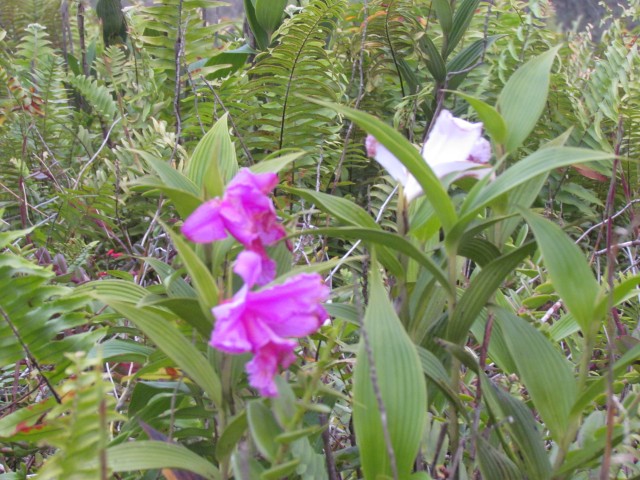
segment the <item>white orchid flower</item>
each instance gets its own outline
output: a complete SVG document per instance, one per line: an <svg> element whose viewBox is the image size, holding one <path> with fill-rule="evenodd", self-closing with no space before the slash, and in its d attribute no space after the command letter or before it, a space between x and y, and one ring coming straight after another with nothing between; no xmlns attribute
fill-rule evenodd
<svg viewBox="0 0 640 480"><path fill-rule="evenodd" d="M491 149L490 144L482 135L483 123L473 123L454 117L448 110L443 110L438 117L422 150L423 158L441 180L451 175L456 174L451 181L466 177L483 178L491 172L492 166L488 163L491 156ZM367 153L385 168L389 175L404 186L404 191L407 201L411 201L424 193L416 179L410 174L406 168L387 148L376 140L373 136L369 135L366 140Z"/></svg>

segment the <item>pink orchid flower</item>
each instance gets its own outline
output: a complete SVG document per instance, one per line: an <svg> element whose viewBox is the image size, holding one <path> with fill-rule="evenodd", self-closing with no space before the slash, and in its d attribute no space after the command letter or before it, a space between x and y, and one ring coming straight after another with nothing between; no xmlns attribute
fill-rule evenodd
<svg viewBox="0 0 640 480"><path fill-rule="evenodd" d="M438 117L422 150L422 155L424 159L439 179L449 179L451 175L455 174L451 181L466 177L483 178L491 172L492 166L488 163L491 156L491 148L489 143L482 135L483 123L471 123L455 117L448 110L443 110ZM369 135L366 140L367 153L383 166L393 178L404 186L404 192L408 202L423 194L422 188L399 160L383 145L376 140L374 136Z"/></svg>
<svg viewBox="0 0 640 480"><path fill-rule="evenodd" d="M294 349L298 343L291 338L299 338L317 331L328 315L320 303L326 301L329 295L329 288L323 284L322 277L317 274L300 274L290 278L281 284L255 291L250 290L262 276L262 259L258 253L248 250L239 254L233 271L244 280L245 284L232 298L212 309L216 322L210 341L211 346L228 353L235 354L251 352L255 356L246 366L250 384L264 396L277 396L277 389L273 380L279 367L286 368L295 360Z"/></svg>
<svg viewBox="0 0 640 480"><path fill-rule="evenodd" d="M200 205L185 221L182 227L183 234L190 240L197 243L208 243L227 238L229 233L246 248L259 254L263 264L261 270L263 274L258 280L258 284L266 284L275 277L275 263L267 257L264 247L273 244L285 236L285 231L282 225L278 223L274 206L268 195L278 183L277 175L272 173L255 174L248 169L244 168L229 182L222 198L215 198Z"/></svg>

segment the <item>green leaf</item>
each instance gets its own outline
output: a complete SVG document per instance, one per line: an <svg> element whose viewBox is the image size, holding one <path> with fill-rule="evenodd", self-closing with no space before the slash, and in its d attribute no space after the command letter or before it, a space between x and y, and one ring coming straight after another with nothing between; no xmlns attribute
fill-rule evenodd
<svg viewBox="0 0 640 480"><path fill-rule="evenodd" d="M473 188L461 208L462 217L456 227L456 231L472 219L484 208L504 194L510 192L530 180L555 169L575 164L612 158L611 154L584 149L568 147L552 147L539 150L516 163L500 175L492 183L481 185L479 181Z"/></svg>
<svg viewBox="0 0 640 480"><path fill-rule="evenodd" d="M174 325L161 315L150 310L142 308L136 308L128 304L112 299L103 299L109 306L131 321L141 330L170 358L207 393L213 402L218 406L222 405L221 385L219 377L209 362L196 348L190 341L186 339Z"/></svg>
<svg viewBox="0 0 640 480"><path fill-rule="evenodd" d="M436 81L443 83L446 79L447 73L444 61L439 51L431 39L426 34L421 37L420 42L424 51L428 54L429 60L427 63L427 67ZM445 0L445 4L449 2Z"/></svg>
<svg viewBox="0 0 640 480"><path fill-rule="evenodd" d="M533 405L556 441L562 441L568 429L571 409L577 397L577 387L573 372L573 367L567 360L550 342L545 336L521 318L505 310L496 308L494 312L497 329L509 348L512 357L516 364L520 378L524 384L531 398Z"/></svg>
<svg viewBox="0 0 640 480"><path fill-rule="evenodd" d="M136 179L131 185L145 187L159 191L165 195L172 201L181 217L185 218L189 216L202 202L201 198L195 194L176 188L168 187L161 178L147 176Z"/></svg>
<svg viewBox="0 0 640 480"><path fill-rule="evenodd" d="M217 197L222 195L225 186L237 173L238 167L235 150L231 141L226 113L217 121L211 129L198 143L189 162L187 172L189 179L203 191L205 198Z"/></svg>
<svg viewBox="0 0 640 480"><path fill-rule="evenodd" d="M255 173L277 173L284 168L307 153L303 151L289 154L274 159L264 160L251 166L250 170Z"/></svg>
<svg viewBox="0 0 640 480"><path fill-rule="evenodd" d="M332 195L307 189L283 187L284 191L297 195L317 205L346 224L362 227L378 229L380 228L373 218L360 206L346 199Z"/></svg>
<svg viewBox="0 0 640 480"><path fill-rule="evenodd" d="M436 11L436 14L445 37L448 36L449 32L451 31L453 18L451 6L449 0L433 0L433 5Z"/></svg>
<svg viewBox="0 0 640 480"><path fill-rule="evenodd" d="M253 400L247 404L247 418L250 432L257 448L262 455L273 463L277 454L279 444L277 443L276 438L282 433L282 429L278 424L273 414L264 404L261 400Z"/></svg>
<svg viewBox="0 0 640 480"><path fill-rule="evenodd" d="M457 218L455 209L446 189L422 157L417 149L397 131L371 115L346 107L332 103L325 102L309 97L303 97L309 101L331 108L350 119L367 132L372 135L390 151L413 175L421 186L427 199L432 203L443 227L446 232L453 226Z"/></svg>
<svg viewBox="0 0 640 480"><path fill-rule="evenodd" d="M255 0L255 12L257 21L266 32L269 37L279 26L282 20L284 14L284 10L289 0Z"/></svg>
<svg viewBox="0 0 640 480"><path fill-rule="evenodd" d="M113 298L117 298L121 301L136 304L141 301L150 294L145 288L132 282L118 279L106 279L86 283L79 286L75 290L75 294L85 294L97 298L106 297Z"/></svg>
<svg viewBox="0 0 640 480"><path fill-rule="evenodd" d="M524 141L533 129L544 109L548 93L551 69L556 55L560 47L558 46L530 60L516 71L507 82L498 99L496 107L503 117L508 127L508 133L505 146L508 153L517 149Z"/></svg>
<svg viewBox="0 0 640 480"><path fill-rule="evenodd" d="M479 4L479 0L462 0L456 10L453 18L451 31L447 43L446 57L453 51L465 34Z"/></svg>
<svg viewBox="0 0 640 480"><path fill-rule="evenodd" d="M204 313L210 312L210 309L218 304L219 296L217 285L214 278L209 270L187 242L183 239L181 235L175 232L161 221L162 226L169 234L174 245L180 256L180 258L186 269L198 294L198 298L201 304Z"/></svg>
<svg viewBox="0 0 640 480"><path fill-rule="evenodd" d="M364 324L370 345L365 349L364 340L360 341L354 375L353 419L360 450L362 468L366 479L380 478L384 475L391 475L390 460L387 453L379 409L373 389L372 376L367 350L371 351L376 371L375 380L378 385L385 411L390 439L397 465L398 479L410 476L425 426L427 402L425 381L418 356L413 343L407 335L388 298L376 267L372 264L370 284L370 302L365 313Z"/></svg>
<svg viewBox="0 0 640 480"><path fill-rule="evenodd" d="M182 191L198 197L199 195L199 187L194 183L190 179L174 168L170 164L165 161L161 161L150 154L146 152L138 150L129 150L141 156L157 174L165 185L170 188Z"/></svg>
<svg viewBox="0 0 640 480"><path fill-rule="evenodd" d="M489 479L512 480L522 480L522 473L517 467L505 454L494 447L486 440L481 435L476 436L478 460L479 468L483 478Z"/></svg>
<svg viewBox="0 0 640 480"><path fill-rule="evenodd" d="M600 297L600 288L583 253L575 243L554 223L526 210L521 210L522 215L530 226L535 236L551 280L555 289L585 333L590 334L594 322L598 321L596 305Z"/></svg>
<svg viewBox="0 0 640 480"><path fill-rule="evenodd" d="M451 60L447 63L446 68L449 78L447 85L449 89L454 90L458 87L471 71L471 67L473 67L477 64L483 53L487 49L498 39L505 35L493 35L482 39L477 40L465 48L460 52Z"/></svg>
<svg viewBox="0 0 640 480"><path fill-rule="evenodd" d="M467 337L469 330L490 298L521 261L534 250L534 245L530 243L525 245L490 262L473 278L469 286L456 305L455 309L448 326L447 338L450 342L459 344Z"/></svg>
<svg viewBox="0 0 640 480"><path fill-rule="evenodd" d="M262 27L258 21L253 0L244 0L244 8L247 21L254 35L257 45L260 50L265 50L269 45L270 40L269 35Z"/></svg>
<svg viewBox="0 0 640 480"><path fill-rule="evenodd" d="M588 388L581 394L572 409L572 414L575 415L582 413L586 407L598 397L606 392L607 382L611 379L607 376L603 376L598 378L589 384ZM640 358L640 344L637 344L623 355L614 363L612 371L613 377L615 380L621 375L625 374L628 367Z"/></svg>
<svg viewBox="0 0 640 480"><path fill-rule="evenodd" d="M421 364L424 375L452 402L463 416L467 418L467 413L464 406L450 385L450 378L440 360L430 351L416 344L416 350L420 359Z"/></svg>
<svg viewBox="0 0 640 480"><path fill-rule="evenodd" d="M522 402L492 383L484 373L480 377L485 398L497 422L503 425L509 432L519 449L518 454L522 456L524 469L529 480L547 480L552 477L550 463L541 434L537 431L535 421L532 413Z"/></svg>
<svg viewBox="0 0 640 480"><path fill-rule="evenodd" d="M418 262L421 266L425 267L448 292L453 293L450 285L445 274L440 267L436 265L432 259L406 239L396 234L376 229L353 227L340 227L338 228L322 228L297 232L289 237L311 234L316 235L327 235L346 238L354 238L386 247L404 254Z"/></svg>
<svg viewBox="0 0 640 480"><path fill-rule="evenodd" d="M483 101L461 92L453 91L458 96L464 99L475 110L478 115L478 117L483 123L486 131L496 143L501 144L505 141L507 133L507 127L504 119L496 109Z"/></svg>
<svg viewBox="0 0 640 480"><path fill-rule="evenodd" d="M190 471L210 480L216 480L222 478L217 468L200 456L183 446L176 444L158 441L137 441L133 442L127 442L107 448L107 460L109 468L114 472L127 472L141 470L150 470L168 468L172 468Z"/></svg>
<svg viewBox="0 0 640 480"><path fill-rule="evenodd" d="M263 480L276 480L289 477L287 476L295 472L301 460L299 458L292 460L273 467L267 470L262 473L260 478Z"/></svg>
<svg viewBox="0 0 640 480"><path fill-rule="evenodd" d="M235 447L239 441L244 435L248 427L247 412L248 411L244 410L231 420L222 433L216 445L216 458L220 461L227 460L231 455Z"/></svg>

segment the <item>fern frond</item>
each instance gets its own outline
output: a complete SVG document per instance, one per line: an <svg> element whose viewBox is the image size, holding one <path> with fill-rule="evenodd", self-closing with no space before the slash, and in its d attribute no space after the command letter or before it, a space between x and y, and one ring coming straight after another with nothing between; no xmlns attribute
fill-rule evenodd
<svg viewBox="0 0 640 480"><path fill-rule="evenodd" d="M249 105L257 100L260 104L242 119L248 131L253 125L257 130L251 134L250 141L251 147L260 151L271 152L291 147L313 150L317 156L319 147L324 144L325 152L337 138L338 129L335 112L321 108L297 96L297 94L309 95L336 102L342 89L336 67L327 54L325 44L345 6L345 2L341 0L316 0L282 26L278 33L277 44L272 50L258 57L256 66L248 72L251 78L244 93L244 102Z"/></svg>

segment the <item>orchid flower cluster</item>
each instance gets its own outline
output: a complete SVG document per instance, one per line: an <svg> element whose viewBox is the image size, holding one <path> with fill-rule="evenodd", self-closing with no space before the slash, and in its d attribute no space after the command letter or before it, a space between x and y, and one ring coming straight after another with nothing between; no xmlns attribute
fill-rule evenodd
<svg viewBox="0 0 640 480"><path fill-rule="evenodd" d="M492 167L488 162L491 156L491 145L482 135L483 123L471 123L455 117L448 110L442 110L436 121L422 150L422 155L425 161L432 169L438 178L452 182L464 177L472 177L481 179L491 173ZM405 198L409 202L423 194L422 188L417 181L397 158L383 145L376 140L373 136L369 135L366 140L367 153L385 168L393 179L403 185Z"/></svg>
<svg viewBox="0 0 640 480"><path fill-rule="evenodd" d="M255 174L248 169L241 169L229 183L222 198L213 198L200 206L183 222L182 233L195 243L208 243L225 239L229 234L245 247L234 263L234 271L245 283L234 296L211 309L216 321L210 342L210 346L231 354L253 353L253 358L246 366L250 384L264 396L277 396L277 390L274 380L279 368L287 369L296 359L294 352L297 342L292 338L301 338L316 331L329 316L321 304L329 298L329 289L318 274L298 274L279 285L253 290L256 285L263 286L273 281L276 273L276 263L268 256L265 247L275 244L285 236L285 229L278 221L272 200L268 196L278 183L277 175L273 173Z"/></svg>

